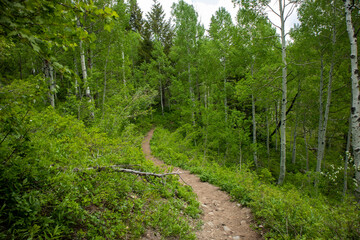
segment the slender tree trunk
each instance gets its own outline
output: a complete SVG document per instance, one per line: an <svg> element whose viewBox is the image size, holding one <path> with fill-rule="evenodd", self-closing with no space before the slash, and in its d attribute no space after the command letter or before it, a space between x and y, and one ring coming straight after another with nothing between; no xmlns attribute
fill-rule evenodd
<svg viewBox="0 0 360 240"><path fill-rule="evenodd" d="M207 107L208 109L207 99L208 101L207 96L207 92L206 88L207 88L205 85L204 103L205 109L205 129L204 146L204 156L203 158L205 162L206 158L207 148L208 134L208 111Z"/></svg>
<svg viewBox="0 0 360 240"><path fill-rule="evenodd" d="M323 74L324 76L324 70L323 57L321 54L321 70L320 77L319 96L319 115L318 134L318 142L317 157L317 161L316 172L320 172L321 170L321 162L323 154L322 146L324 145L323 136L323 129L324 131L323 124L323 83L324 79Z"/></svg>
<svg viewBox="0 0 360 240"><path fill-rule="evenodd" d="M224 71L224 107L225 121L226 125L227 123L228 118L227 99L227 95L226 86L227 82L226 73L226 68L225 57L224 59L224 67L223 65Z"/></svg>
<svg viewBox="0 0 360 240"><path fill-rule="evenodd" d="M360 194L360 129L359 125L360 119L360 104L359 83L360 79L358 65L358 59L357 38L355 32L351 14L353 8L350 0L344 0L346 19L347 30L351 47L351 53L350 57L351 61L351 69L352 91L352 97L351 118L352 122L351 126L352 130L351 132L352 136L352 147L354 156L355 170L355 176L358 186L356 190L358 195Z"/></svg>
<svg viewBox="0 0 360 240"><path fill-rule="evenodd" d="M80 57L81 63L82 75L84 82L84 86L86 90L85 95L89 98L89 102L91 102L91 94L90 89L88 85L87 78L87 72L85 59L85 55L84 51L83 44L82 40L80 40Z"/></svg>
<svg viewBox="0 0 360 240"><path fill-rule="evenodd" d="M192 122L194 127L196 123L195 122L195 112L194 114L195 108L195 104L194 93L192 85L191 74L191 67L189 62L188 65L188 78L189 88L189 92L192 104L192 111L191 109L192 115Z"/></svg>
<svg viewBox="0 0 360 240"><path fill-rule="evenodd" d="M275 119L277 125L279 121L278 112L278 107L279 105L277 101L275 103ZM275 151L278 151L278 137L276 133L275 138Z"/></svg>
<svg viewBox="0 0 360 240"><path fill-rule="evenodd" d="M161 77L160 76L159 79L159 83L160 99L162 112L162 116L164 116L164 109L163 94L163 89ZM161 76L161 71L160 64L159 62L158 67L159 75Z"/></svg>
<svg viewBox="0 0 360 240"><path fill-rule="evenodd" d="M304 139L305 146L306 160L305 158L306 162L306 172L310 171L309 170L309 152L307 139L307 135L306 124L305 125L306 121L306 115L304 111L303 127Z"/></svg>
<svg viewBox="0 0 360 240"><path fill-rule="evenodd" d="M125 57L124 50L124 46L122 43L122 71L123 83L126 88L126 81L125 66Z"/></svg>
<svg viewBox="0 0 360 240"><path fill-rule="evenodd" d="M53 68L51 64L48 60L44 60L44 69L45 77L48 82L49 90L48 95L50 103L50 104L54 109L55 107L55 86L53 76Z"/></svg>
<svg viewBox="0 0 360 240"><path fill-rule="evenodd" d="M253 148L254 146L253 154L253 158L256 168L258 168L257 151L257 142L256 133L257 135L256 128L256 124L255 107L255 99L253 93L252 96L252 115L253 133Z"/></svg>
<svg viewBox="0 0 360 240"><path fill-rule="evenodd" d="M292 164L295 164L296 162L296 146L297 134L298 118L298 114L296 114L296 117L294 131L293 138L292 159Z"/></svg>
<svg viewBox="0 0 360 240"><path fill-rule="evenodd" d="M286 119L287 91L287 71L286 50L285 27L285 6L283 6L283 1L279 0L279 5L281 25L281 33L282 55L282 62L283 66L282 73L282 91L281 114L281 124L280 128L281 138L281 151L280 168L280 172L278 182L279 185L282 185L285 178L286 168Z"/></svg>
<svg viewBox="0 0 360 240"><path fill-rule="evenodd" d="M349 121L349 129L347 135L346 153L344 165L344 178L343 195L343 200L344 202L345 198L347 190L347 172L349 157L350 153L351 135L351 116L350 114Z"/></svg>
<svg viewBox="0 0 360 240"><path fill-rule="evenodd" d="M329 73L329 77L327 93L327 97L324 116L322 120L322 112L320 113L319 126L318 146L317 157L317 161L316 172L319 173L321 172L321 168L322 162L324 158L325 149L326 137L327 126L331 101L331 92L333 76L333 71L335 63L335 51L336 37L336 33L335 24L333 24L332 48L332 56L330 69ZM323 78L323 59L321 59L321 68L322 66L321 74L321 78L322 78ZM321 79L321 81L320 87L323 87L322 79ZM322 89L320 89L321 96L322 94ZM322 101L322 97L318 99ZM322 102L321 103L320 101L321 106L322 106ZM321 108L320 110L322 111L322 107ZM314 182L317 183L317 181Z"/></svg>
<svg viewBox="0 0 360 240"><path fill-rule="evenodd" d="M239 146L239 169L241 173L242 167L242 143L240 139Z"/></svg>
<svg viewBox="0 0 360 240"><path fill-rule="evenodd" d="M103 91L102 108L102 118L104 117L105 109L106 92L107 88L106 90L107 84L107 70L108 60L110 53L110 46L111 46L109 42L108 50L105 62L104 71L104 84Z"/></svg>
<svg viewBox="0 0 360 240"><path fill-rule="evenodd" d="M267 107L266 112L266 130L267 134L266 139L267 155L268 159L268 168L270 168L270 129L269 118L267 113L269 109Z"/></svg>

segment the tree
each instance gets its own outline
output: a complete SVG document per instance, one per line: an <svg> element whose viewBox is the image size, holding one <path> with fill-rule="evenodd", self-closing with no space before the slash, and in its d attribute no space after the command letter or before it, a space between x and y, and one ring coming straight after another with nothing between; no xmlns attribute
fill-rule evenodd
<svg viewBox="0 0 360 240"><path fill-rule="evenodd" d="M355 167L355 176L357 183L357 191L360 195L360 128L359 124L360 118L360 97L359 84L360 78L358 66L358 52L357 33L355 32L352 14L354 9L359 8L360 6L354 5L354 1L352 2L349 0L344 0L344 6L346 19L346 23L350 46L351 51L350 55L351 65L351 72L352 94L351 121L351 125L352 145L354 157Z"/></svg>
<svg viewBox="0 0 360 240"><path fill-rule="evenodd" d="M181 0L176 4L174 3L172 7L172 13L175 18L175 35L173 52L173 56L176 56L178 73L186 77L187 81L187 86L189 93L188 97L190 100L190 107L191 121L193 126L195 126L196 122L195 112L196 104L195 94L194 90L195 82L195 69L197 46L199 39L203 36L204 32L203 27L198 24L198 15L194 9L193 6L186 3L182 0Z"/></svg>

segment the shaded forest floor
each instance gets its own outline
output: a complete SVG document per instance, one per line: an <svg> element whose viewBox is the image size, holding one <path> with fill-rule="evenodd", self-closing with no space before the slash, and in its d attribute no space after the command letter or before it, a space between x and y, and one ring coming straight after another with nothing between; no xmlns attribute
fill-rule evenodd
<svg viewBox="0 0 360 240"><path fill-rule="evenodd" d="M222 191L217 187L205 182L201 182L199 177L185 170L178 168L174 168L173 171L181 173L181 177L183 181L190 185L197 196L203 211L202 220L204 224L196 234L198 239L239 239L261 239L260 235L250 228L253 219L249 208L242 207L239 203L231 202L228 194ZM145 155L148 160L152 160L156 165L162 168L169 168L170 166L166 165L161 161L151 155L150 142L153 135L154 129L150 130L142 143L142 148ZM143 239L155 239L157 238L154 233L147 233Z"/></svg>

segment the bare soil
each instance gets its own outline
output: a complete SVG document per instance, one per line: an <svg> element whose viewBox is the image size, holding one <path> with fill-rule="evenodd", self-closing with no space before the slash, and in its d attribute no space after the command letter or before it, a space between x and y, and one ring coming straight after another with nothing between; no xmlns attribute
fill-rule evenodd
<svg viewBox="0 0 360 240"><path fill-rule="evenodd" d="M199 231L196 232L197 238L201 240L229 240L262 239L261 235L252 229L251 229L250 225L253 221L250 209L241 206L239 203L231 202L230 197L227 193L222 191L217 187L206 182L201 182L198 176L192 174L188 171L174 167L175 172L181 172L181 177L185 182L191 186L193 190L197 195L203 211L202 220L204 224ZM151 155L150 142L153 135L154 129L152 129L143 140L142 147L144 153L147 159L152 160L157 165L164 168L169 167L163 163L163 162ZM160 239L158 235L152 232L145 233L144 239Z"/></svg>

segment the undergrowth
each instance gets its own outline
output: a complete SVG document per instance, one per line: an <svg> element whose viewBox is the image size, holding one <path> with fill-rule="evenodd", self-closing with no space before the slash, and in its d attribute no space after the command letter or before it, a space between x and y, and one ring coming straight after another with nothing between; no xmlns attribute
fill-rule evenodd
<svg viewBox="0 0 360 240"><path fill-rule="evenodd" d="M204 160L203 152L201 152L186 142L178 131L172 133L162 128L157 128L151 141L152 151L154 155L167 163L187 169L194 173L199 175L202 181L206 181L218 186L223 190L229 193L233 200L251 208L256 220L260 224L264 226L266 231L265 238L276 239L360 239L360 212L359 205L350 198L343 202L338 201L336 202L332 201L320 194L313 196L304 191L300 190L290 183L283 186L273 185L274 179L271 173L266 168L261 169L257 172L251 171L245 164L240 171L238 166L230 166L220 165L214 161Z"/></svg>
<svg viewBox="0 0 360 240"><path fill-rule="evenodd" d="M21 119L21 129L12 130L6 135L6 128L2 133L1 153L0 178L0 239L138 239L149 229L159 233L164 238L195 239L194 228L189 222L196 222L200 212L199 204L190 188L180 184L177 177L171 175L165 179L150 177L139 177L133 174L117 172L109 169L97 170L85 168L97 166L119 165L141 171L162 172L152 162L145 160L140 146L143 136L130 123L120 136L109 137L96 127L89 128L73 117L60 115L50 108L41 112L32 109L23 118L23 113L13 116ZM11 126L17 125L11 122Z"/></svg>

